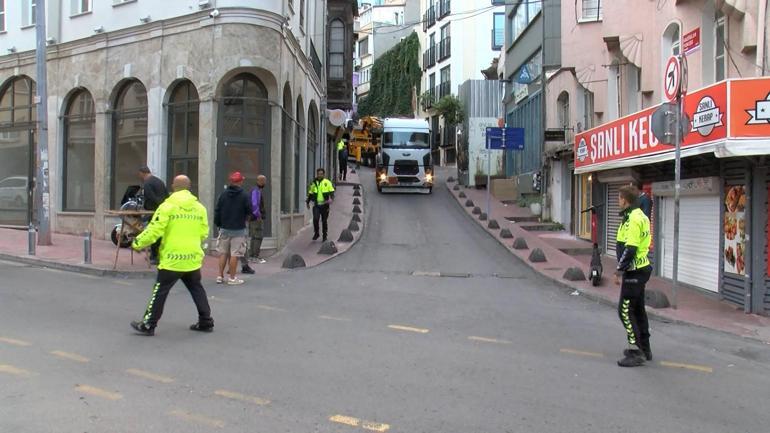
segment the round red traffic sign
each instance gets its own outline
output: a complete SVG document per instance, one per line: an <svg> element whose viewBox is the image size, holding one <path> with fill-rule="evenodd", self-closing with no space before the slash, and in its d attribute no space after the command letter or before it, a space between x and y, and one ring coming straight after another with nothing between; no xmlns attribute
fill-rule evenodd
<svg viewBox="0 0 770 433"><path fill-rule="evenodd" d="M680 93L681 79L681 69L678 57L676 56L672 56L667 60L664 76L664 92L667 99L672 102L676 100Z"/></svg>

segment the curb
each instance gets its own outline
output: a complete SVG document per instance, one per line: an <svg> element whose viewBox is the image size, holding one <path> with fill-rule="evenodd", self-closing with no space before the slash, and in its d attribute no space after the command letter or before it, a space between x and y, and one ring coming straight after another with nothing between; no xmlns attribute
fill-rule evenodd
<svg viewBox="0 0 770 433"><path fill-rule="evenodd" d="M513 253L508 249L507 245L491 232L480 222L467 212L449 185L445 183L448 192L465 216L475 223L484 232L495 240L504 247L509 254L532 270L535 274L552 282L564 291L577 292L583 297L594 302L615 308L618 304L615 300L608 298L596 293L589 292L539 271L526 260ZM770 344L769 342L757 337L747 336L724 330L675 318L670 317L654 309L647 309L647 316L659 322L670 324L685 325L721 333L764 344Z"/></svg>
<svg viewBox="0 0 770 433"><path fill-rule="evenodd" d="M104 277L128 279L140 279L153 278L157 275L155 271L131 271L111 270L94 268L83 265L68 264L31 257L16 256L5 253L0 253L0 260L15 262L38 267L58 270L89 275L100 277Z"/></svg>

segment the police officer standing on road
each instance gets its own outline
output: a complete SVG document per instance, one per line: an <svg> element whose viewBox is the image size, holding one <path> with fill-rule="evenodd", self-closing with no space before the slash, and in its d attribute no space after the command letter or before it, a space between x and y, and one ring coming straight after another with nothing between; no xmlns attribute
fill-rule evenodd
<svg viewBox="0 0 770 433"><path fill-rule="evenodd" d="M622 279L618 312L627 334L627 338L630 348L624 351L624 358L618 361L620 367L633 367L640 366L652 359L648 319L645 307L645 286L650 277L652 268L648 256L651 243L650 221L638 206L639 192L637 188L629 185L620 188L618 200L621 210L622 222L618 229L616 252L618 261L616 276L616 284L618 277Z"/></svg>
<svg viewBox="0 0 770 433"><path fill-rule="evenodd" d="M204 256L202 244L209 236L208 219L206 209L189 190L191 183L187 176L181 175L175 178L172 185L174 193L159 206L149 225L133 242L132 249L141 250L161 239L157 279L142 321L131 321L131 326L140 334L152 336L163 311L168 294L176 282L181 279L192 296L198 311L198 322L190 326L191 330L206 332L211 332L214 325L205 290L201 283L201 268Z"/></svg>
<svg viewBox="0 0 770 433"><path fill-rule="evenodd" d="M325 171L322 167L316 170L316 177L310 185L308 191L306 202L307 207L310 208L310 203L314 202L313 211L313 219L314 235L313 240L319 239L319 219L322 224L323 242L327 241L328 229L328 220L330 209L330 205L334 198L334 187L331 182L325 178Z"/></svg>

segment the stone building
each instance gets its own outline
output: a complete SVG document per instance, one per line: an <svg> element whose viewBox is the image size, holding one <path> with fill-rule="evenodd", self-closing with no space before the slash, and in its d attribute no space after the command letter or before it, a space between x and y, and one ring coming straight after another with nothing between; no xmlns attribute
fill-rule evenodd
<svg viewBox="0 0 770 433"><path fill-rule="evenodd" d="M89 229L98 237L106 237L117 220L105 212L119 207L127 187L138 184L137 167L146 164L166 182L181 172L192 177L194 191L210 212L231 171L242 171L250 188L259 173L269 178L265 248L278 248L307 220L303 203L305 186L315 167L323 165L321 109L326 95L324 63L327 40L327 1L277 0L259 2L260 8L242 6L247 3L235 0L166 0L162 2L141 0L83 1L48 1L48 94L51 225L55 232L79 233ZM35 61L34 0L20 0L24 8L7 8L0 16L0 213L0 225L26 225L35 212L31 201L35 160ZM344 23L351 29L344 32L352 47L352 16ZM342 67L352 70L352 59L345 59ZM355 11L355 2L349 2L348 13Z"/></svg>

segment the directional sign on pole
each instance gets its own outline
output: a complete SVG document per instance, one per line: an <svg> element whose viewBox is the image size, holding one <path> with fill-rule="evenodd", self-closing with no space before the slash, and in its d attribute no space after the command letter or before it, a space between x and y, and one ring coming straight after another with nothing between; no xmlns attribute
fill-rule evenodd
<svg viewBox="0 0 770 433"><path fill-rule="evenodd" d="M507 128L500 128L486 127L487 145L487 149L500 149L523 150L524 148L524 128L515 128L511 127Z"/></svg>
<svg viewBox="0 0 770 433"><path fill-rule="evenodd" d="M664 75L664 92L667 99L673 102L679 97L681 80L681 69L678 57L676 56L671 56L667 62Z"/></svg>

